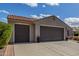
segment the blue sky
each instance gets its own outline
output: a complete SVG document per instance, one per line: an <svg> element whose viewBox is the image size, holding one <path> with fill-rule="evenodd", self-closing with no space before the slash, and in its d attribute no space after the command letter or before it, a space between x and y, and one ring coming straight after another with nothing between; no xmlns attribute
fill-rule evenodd
<svg viewBox="0 0 79 59"><path fill-rule="evenodd" d="M47 17L53 15L57 16L58 17L63 21L67 23L68 25L73 26L79 26L79 4L75 3L38 3L40 4L35 3L31 4L33 3L23 3L25 4L21 3L23 4L19 3L0 3L0 21L7 22L7 15L13 15L22 16L29 17L33 18L31 17L39 19L40 18Z"/></svg>

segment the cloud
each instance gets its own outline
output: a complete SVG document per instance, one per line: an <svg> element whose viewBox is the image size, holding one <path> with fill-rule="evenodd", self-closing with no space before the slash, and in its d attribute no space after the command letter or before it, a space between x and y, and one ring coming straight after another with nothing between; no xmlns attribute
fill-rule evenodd
<svg viewBox="0 0 79 59"><path fill-rule="evenodd" d="M4 10L0 10L0 13L10 14L8 11Z"/></svg>
<svg viewBox="0 0 79 59"><path fill-rule="evenodd" d="M31 7L37 7L38 5L38 3L23 3Z"/></svg>
<svg viewBox="0 0 79 59"><path fill-rule="evenodd" d="M46 7L46 5L42 5L42 7Z"/></svg>
<svg viewBox="0 0 79 59"><path fill-rule="evenodd" d="M56 16L59 18L60 18L60 16Z"/></svg>
<svg viewBox="0 0 79 59"><path fill-rule="evenodd" d="M39 16L37 15L31 15L32 18L34 18L38 19L46 17L51 16L50 14L40 14Z"/></svg>
<svg viewBox="0 0 79 59"><path fill-rule="evenodd" d="M0 21L7 23L7 18L1 18Z"/></svg>
<svg viewBox="0 0 79 59"><path fill-rule="evenodd" d="M58 3L46 3L46 5L53 6L58 6L60 4Z"/></svg>
<svg viewBox="0 0 79 59"><path fill-rule="evenodd" d="M70 18L65 18L64 21L66 23L72 27L79 27L79 18L73 17L68 17Z"/></svg>
<svg viewBox="0 0 79 59"><path fill-rule="evenodd" d="M46 5L53 6L58 6L60 4L58 3L46 3L42 5L42 7L46 7ZM38 3L24 3L24 4L29 6L32 7L38 7Z"/></svg>

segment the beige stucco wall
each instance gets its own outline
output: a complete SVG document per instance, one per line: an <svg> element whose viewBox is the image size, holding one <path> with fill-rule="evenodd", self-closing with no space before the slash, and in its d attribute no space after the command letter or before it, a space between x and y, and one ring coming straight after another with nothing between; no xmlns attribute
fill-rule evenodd
<svg viewBox="0 0 79 59"><path fill-rule="evenodd" d="M35 24L35 42L37 42L37 37L40 36L40 25L39 24Z"/></svg>
<svg viewBox="0 0 79 59"><path fill-rule="evenodd" d="M34 25L30 25L30 42L35 42L35 25L33 24Z"/></svg>

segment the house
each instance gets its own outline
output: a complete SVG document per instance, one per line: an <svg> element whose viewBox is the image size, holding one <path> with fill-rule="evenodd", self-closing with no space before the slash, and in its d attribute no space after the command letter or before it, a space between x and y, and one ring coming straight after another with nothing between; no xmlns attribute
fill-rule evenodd
<svg viewBox="0 0 79 59"><path fill-rule="evenodd" d="M38 37L40 42L51 41L59 41L66 40L66 37L69 36L73 36L73 32L71 27L70 27L58 18L55 16L51 16L40 19L29 18L20 16L10 15L6 18L8 19L8 23L11 24L12 24L13 28L13 32L12 37L10 42L17 43L24 43L35 42L39 41L37 39Z"/></svg>

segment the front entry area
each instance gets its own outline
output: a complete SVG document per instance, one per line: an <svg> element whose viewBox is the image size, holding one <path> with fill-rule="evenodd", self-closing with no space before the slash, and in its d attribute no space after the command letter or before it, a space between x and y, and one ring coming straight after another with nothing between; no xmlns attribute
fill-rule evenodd
<svg viewBox="0 0 79 59"><path fill-rule="evenodd" d="M29 25L27 25L15 24L15 43L24 43L29 42Z"/></svg>

